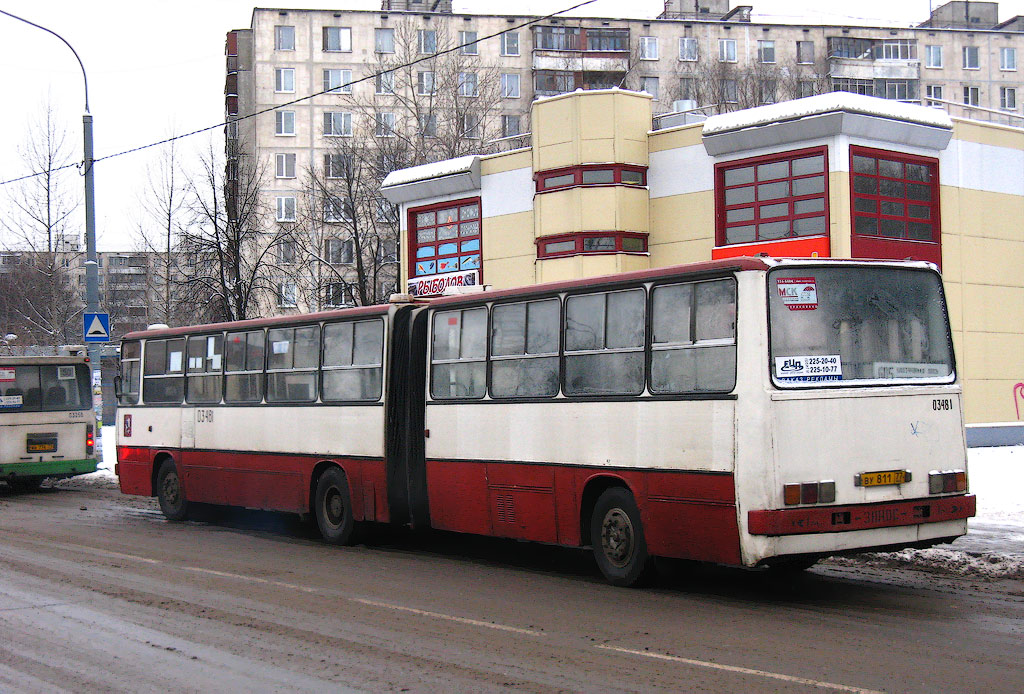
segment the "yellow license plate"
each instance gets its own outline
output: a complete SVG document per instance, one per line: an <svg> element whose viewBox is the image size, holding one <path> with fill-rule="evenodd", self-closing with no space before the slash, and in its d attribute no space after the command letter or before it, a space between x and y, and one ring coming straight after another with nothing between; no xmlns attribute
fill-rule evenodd
<svg viewBox="0 0 1024 694"><path fill-rule="evenodd" d="M891 470L885 471L862 473L859 476L859 486L865 487L874 486L899 485L907 482L907 472L904 470Z"/></svg>
<svg viewBox="0 0 1024 694"><path fill-rule="evenodd" d="M35 443L33 444L28 444L27 448L27 452L53 452L57 450L56 443Z"/></svg>

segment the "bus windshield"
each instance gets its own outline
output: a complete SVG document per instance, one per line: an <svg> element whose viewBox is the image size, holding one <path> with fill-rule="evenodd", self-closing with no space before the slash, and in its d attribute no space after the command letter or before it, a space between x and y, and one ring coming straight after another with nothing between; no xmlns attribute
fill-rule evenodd
<svg viewBox="0 0 1024 694"><path fill-rule="evenodd" d="M18 364L0 366L0 412L11 412L63 411L88 409L91 405L89 368L83 364L53 364L31 365Z"/></svg>
<svg viewBox="0 0 1024 694"><path fill-rule="evenodd" d="M808 266L799 268L778 268L769 273L770 361L773 382L780 387L822 387L846 385L890 385L894 383L948 383L954 380L954 364L947 316L939 274L927 270L886 267L832 267Z"/></svg>

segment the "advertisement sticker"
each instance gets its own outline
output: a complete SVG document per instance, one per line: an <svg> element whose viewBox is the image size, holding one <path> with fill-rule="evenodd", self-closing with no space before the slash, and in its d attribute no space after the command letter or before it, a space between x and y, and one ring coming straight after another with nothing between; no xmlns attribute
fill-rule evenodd
<svg viewBox="0 0 1024 694"><path fill-rule="evenodd" d="M783 304L790 310L816 310L817 304L816 279L812 278L777 278L777 288Z"/></svg>

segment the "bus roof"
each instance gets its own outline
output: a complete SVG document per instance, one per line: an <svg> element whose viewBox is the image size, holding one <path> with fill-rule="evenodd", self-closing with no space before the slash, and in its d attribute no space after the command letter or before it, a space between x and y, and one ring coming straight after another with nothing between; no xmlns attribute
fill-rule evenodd
<svg viewBox="0 0 1024 694"><path fill-rule="evenodd" d="M0 356L0 365L4 366L21 365L67 364L77 364L86 363L90 360L83 356L74 356L62 355L60 356Z"/></svg>

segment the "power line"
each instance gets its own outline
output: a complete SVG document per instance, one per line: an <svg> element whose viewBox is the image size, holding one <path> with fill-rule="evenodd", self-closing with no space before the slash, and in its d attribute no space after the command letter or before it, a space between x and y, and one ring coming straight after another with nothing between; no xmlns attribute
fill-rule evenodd
<svg viewBox="0 0 1024 694"><path fill-rule="evenodd" d="M326 89L310 94L246 115L154 142L125 150L101 157L94 158L94 163L123 156L217 129L231 123L235 123L272 112L284 107L300 103L325 94L339 93L339 89L375 79L382 74L393 72L413 66L459 50L466 46L478 44L516 30L524 28L596 2L598 0L586 0L570 7L542 16L485 36L477 40L432 53L393 67L387 70L375 72L330 89ZM0 181L0 187L46 174L72 168L82 168L85 162L76 162L59 167L29 174L16 178Z"/></svg>

